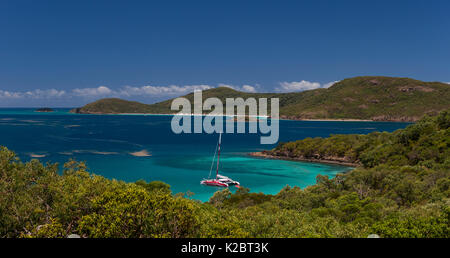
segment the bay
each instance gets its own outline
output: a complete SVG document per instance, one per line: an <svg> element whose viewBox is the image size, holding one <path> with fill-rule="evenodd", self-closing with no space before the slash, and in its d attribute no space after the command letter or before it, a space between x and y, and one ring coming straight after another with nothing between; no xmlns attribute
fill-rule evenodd
<svg viewBox="0 0 450 258"><path fill-rule="evenodd" d="M62 164L71 158L80 161L86 161L90 172L110 178L131 182L141 179L148 181L159 180L170 184L174 193L190 191L195 194L191 198L207 201L218 188L199 185L200 180L208 177L217 141L218 134L173 134L170 123L172 116L156 115L90 115L70 114L68 109L55 109L55 112L45 113L36 112L31 108L1 108L0 113L0 145L5 146L14 151L24 161L36 158L44 162L56 162ZM248 153L272 148L277 145L260 145L260 134L235 134L223 134L220 173L240 182L242 186L250 188L252 192L262 192L268 194L276 194L286 185L304 187L314 184L316 176L320 174L332 177L339 173L345 172L352 168L344 166L304 162L261 159L248 156ZM280 120L280 142L303 139L307 137L327 137L331 134L365 134L375 131L385 131L390 132L405 127L410 123L381 122L301 121ZM137 153L149 153L148 156L133 156Z"/></svg>

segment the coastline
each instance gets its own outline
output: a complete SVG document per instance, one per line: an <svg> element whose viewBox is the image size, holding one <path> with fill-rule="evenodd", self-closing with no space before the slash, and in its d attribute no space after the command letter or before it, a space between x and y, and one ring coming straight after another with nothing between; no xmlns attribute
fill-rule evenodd
<svg viewBox="0 0 450 258"><path fill-rule="evenodd" d="M281 160L296 161L307 162L318 163L329 164L346 166L355 167L359 167L360 165L361 164L342 161L335 160L317 159L310 159L295 157L296 158L283 156L278 156L267 154L263 152L252 152L247 154L252 157L268 159Z"/></svg>
<svg viewBox="0 0 450 258"><path fill-rule="evenodd" d="M320 118L316 119L302 118L291 117L281 116L278 118L272 118L268 116L250 116L246 115L243 117L254 117L258 119L274 119L286 121L299 121L322 122L389 122L408 123L412 123L416 122L416 119L366 119L344 118ZM110 112L112 113L96 112L85 112L75 111L73 109L68 112L73 114L88 115L131 115L154 116L215 116L232 117L236 118L237 117L241 117L241 115L214 115L209 113L201 114L167 113L116 113Z"/></svg>
<svg viewBox="0 0 450 258"><path fill-rule="evenodd" d="M375 122L375 120L365 119L288 119L286 120L303 121L320 121L331 122L335 121L340 122ZM385 121L388 122L396 122L394 121ZM377 121L380 122L385 122L383 121Z"/></svg>
<svg viewBox="0 0 450 258"><path fill-rule="evenodd" d="M291 121L299 121L322 122L391 122L410 123L414 123L414 121L394 120L383 120L361 119L345 118L339 119L335 118L311 119L287 118L278 118L278 120ZM91 112L71 112L69 113L84 115L131 115L154 116L199 116L198 114L190 114L168 113L113 113ZM274 119L274 118L259 116L255 116L259 119ZM237 115L230 116L228 115L221 115L224 117L240 117ZM211 116L211 114L202 114L201 116Z"/></svg>

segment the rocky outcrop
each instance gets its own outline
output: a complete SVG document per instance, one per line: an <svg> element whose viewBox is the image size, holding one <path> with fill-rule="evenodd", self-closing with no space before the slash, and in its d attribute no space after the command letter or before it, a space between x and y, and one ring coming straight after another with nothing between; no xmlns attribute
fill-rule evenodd
<svg viewBox="0 0 450 258"><path fill-rule="evenodd" d="M290 152L273 151L269 151L265 150L260 152L254 152L249 154L250 156L263 158L289 160L300 161L315 162L319 163L336 164L355 167L360 165L356 160L356 162L347 157L328 156L324 156L317 154L312 155L311 157L297 156Z"/></svg>

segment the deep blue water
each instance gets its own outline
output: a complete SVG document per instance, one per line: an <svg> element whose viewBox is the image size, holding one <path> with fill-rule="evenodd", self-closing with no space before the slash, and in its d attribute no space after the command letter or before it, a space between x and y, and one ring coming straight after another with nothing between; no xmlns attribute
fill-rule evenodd
<svg viewBox="0 0 450 258"><path fill-rule="evenodd" d="M205 201L218 189L200 185L199 181L208 176L217 140L217 135L199 134L183 134L179 135L172 133L170 125L171 116L148 115L87 115L69 114L67 109L58 109L52 113L38 113L31 109L0 109L0 144L16 152L22 160L30 160L33 156L45 161L64 163L70 158L86 162L91 172L108 177L130 182L142 179L147 181L160 180L171 185L173 192L195 192L194 198ZM250 188L252 192L277 193L286 185L305 187L315 183L316 174L333 176L337 173L347 171L348 167L313 163L276 160L267 160L249 157L246 153L272 148L276 145L261 145L259 134L224 134L223 139L221 162L221 173L241 182L243 186ZM392 131L405 127L409 123L375 122L341 122L291 121L281 120L280 125L280 141L289 141L312 137L326 137L332 134L366 134L373 131ZM144 150L152 154L148 157L136 157L129 153Z"/></svg>

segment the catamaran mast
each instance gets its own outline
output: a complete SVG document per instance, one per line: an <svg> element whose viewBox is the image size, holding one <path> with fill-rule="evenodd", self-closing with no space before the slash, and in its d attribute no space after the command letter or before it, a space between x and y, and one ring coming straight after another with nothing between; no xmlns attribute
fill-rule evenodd
<svg viewBox="0 0 450 258"><path fill-rule="evenodd" d="M221 140L221 134L222 134L221 132L219 136L218 151L218 157L217 161L216 176L216 180L218 176L219 166L220 152Z"/></svg>
<svg viewBox="0 0 450 258"><path fill-rule="evenodd" d="M217 144L211 165L209 173L208 179L205 179L200 182L203 185L221 187L226 187L234 185L234 186L239 187L240 183L231 179L228 177L224 176L218 177L219 176L218 171L219 173L220 156L221 138L222 132L220 132L219 139L218 143ZM215 156L217 152L217 162L216 173L216 177L215 179L211 179L211 175L215 159Z"/></svg>

